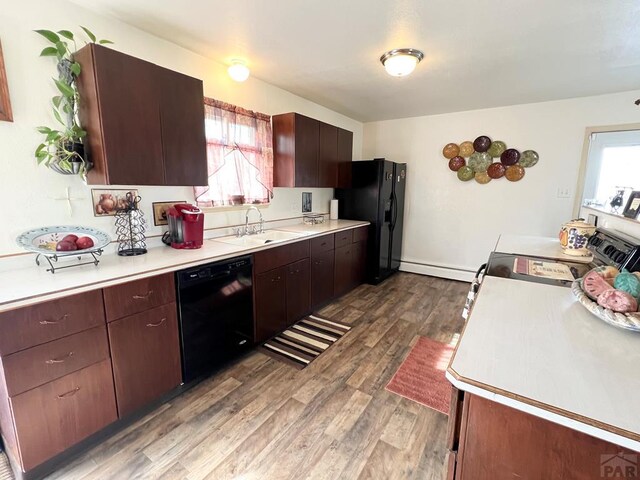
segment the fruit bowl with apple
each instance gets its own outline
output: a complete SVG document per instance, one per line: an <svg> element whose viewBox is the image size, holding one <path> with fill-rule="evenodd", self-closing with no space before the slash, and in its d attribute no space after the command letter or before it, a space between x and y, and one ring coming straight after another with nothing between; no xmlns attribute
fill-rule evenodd
<svg viewBox="0 0 640 480"><path fill-rule="evenodd" d="M52 227L43 227L25 232L16 238L18 245L29 251L37 253L45 256L54 257L73 255L80 255L93 252L101 251L111 241L108 235L103 231L89 227L75 226L56 226Z"/></svg>

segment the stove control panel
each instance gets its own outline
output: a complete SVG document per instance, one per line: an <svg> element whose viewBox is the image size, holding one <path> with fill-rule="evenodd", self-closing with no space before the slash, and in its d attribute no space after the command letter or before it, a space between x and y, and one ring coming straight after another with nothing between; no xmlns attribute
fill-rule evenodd
<svg viewBox="0 0 640 480"><path fill-rule="evenodd" d="M636 239L620 232L601 228L598 228L595 234L588 240L588 248L592 253L596 262L614 266L620 269L624 268L630 271L636 271L640 270L640 240Z"/></svg>

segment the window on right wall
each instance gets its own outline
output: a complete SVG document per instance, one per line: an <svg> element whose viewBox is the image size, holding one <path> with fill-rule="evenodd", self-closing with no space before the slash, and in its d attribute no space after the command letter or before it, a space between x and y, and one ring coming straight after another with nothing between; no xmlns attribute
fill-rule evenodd
<svg viewBox="0 0 640 480"><path fill-rule="evenodd" d="M631 192L640 190L640 130L632 130L628 131L600 132L591 134L586 167L583 200L583 205L599 207L609 210L612 199L621 191L623 191L622 208L626 204ZM618 213L622 213L621 207Z"/></svg>
<svg viewBox="0 0 640 480"><path fill-rule="evenodd" d="M205 124L207 148L208 174L208 186L194 188L197 205L203 207L213 207L250 204L268 204L273 196L273 157L271 117L209 98L205 98Z"/></svg>

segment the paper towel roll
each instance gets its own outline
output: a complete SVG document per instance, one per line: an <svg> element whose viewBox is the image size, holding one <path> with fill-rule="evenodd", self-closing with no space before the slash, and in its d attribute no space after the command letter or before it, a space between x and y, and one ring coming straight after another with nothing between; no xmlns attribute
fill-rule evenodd
<svg viewBox="0 0 640 480"><path fill-rule="evenodd" d="M337 220L338 218L338 200L333 198L330 202L330 219L333 220Z"/></svg>

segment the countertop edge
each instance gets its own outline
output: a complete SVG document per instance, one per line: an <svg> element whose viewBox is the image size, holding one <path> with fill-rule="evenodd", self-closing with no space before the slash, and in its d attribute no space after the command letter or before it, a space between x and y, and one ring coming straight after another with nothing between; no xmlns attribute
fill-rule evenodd
<svg viewBox="0 0 640 480"><path fill-rule="evenodd" d="M347 220L357 223L342 227L333 228L322 232L310 234L289 240L243 249L225 254L208 257L182 263L176 263L169 266L145 270L131 274L127 274L97 282L53 291L48 293L31 296L0 303L0 313L82 293L154 276L194 267L215 261L221 261L227 259L250 254L326 235L357 228L371 224L367 221ZM286 231L291 225L272 229ZM215 237L204 241L214 241Z"/></svg>
<svg viewBox="0 0 640 480"><path fill-rule="evenodd" d="M501 404L552 422L594 437L640 452L640 435L633 432L626 431L590 418L585 417L509 392L460 376L450 365L445 372L446 378L455 388Z"/></svg>

